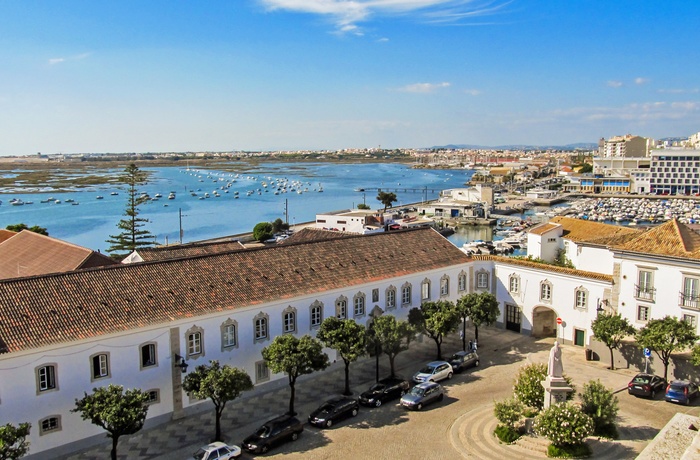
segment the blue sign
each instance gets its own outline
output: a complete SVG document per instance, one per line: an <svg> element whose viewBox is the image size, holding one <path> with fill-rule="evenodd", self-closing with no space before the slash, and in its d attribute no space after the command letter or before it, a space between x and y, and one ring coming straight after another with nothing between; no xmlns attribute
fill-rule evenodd
<svg viewBox="0 0 700 460"><path fill-rule="evenodd" d="M644 351L644 355L647 359L648 358L651 356L651 350L649 348L645 348Z"/></svg>

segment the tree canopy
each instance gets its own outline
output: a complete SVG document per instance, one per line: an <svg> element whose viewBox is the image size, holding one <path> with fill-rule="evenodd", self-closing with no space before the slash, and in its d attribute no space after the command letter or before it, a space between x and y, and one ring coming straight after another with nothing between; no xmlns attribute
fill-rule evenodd
<svg viewBox="0 0 700 460"><path fill-rule="evenodd" d="M275 373L283 372L287 374L291 391L288 414L294 415L295 384L298 377L302 375L325 369L329 364L328 356L324 353L320 341L308 335L298 338L290 334L285 334L275 337L271 344L262 350L262 356L269 368Z"/></svg>
<svg viewBox="0 0 700 460"><path fill-rule="evenodd" d="M154 237L150 232L144 228L146 223L151 222L147 219L140 217L139 206L148 201L148 195L138 195L137 186L146 182L147 175L134 164L131 164L125 168L123 175L120 177L120 181L128 186L127 202L124 214L125 218L118 221L117 228L121 231L116 235L110 235L106 242L112 245L107 250L110 254L129 253L140 248L153 246L154 242Z"/></svg>
<svg viewBox="0 0 700 460"><path fill-rule="evenodd" d="M28 230L32 232L44 235L49 237L49 234L46 228L41 227L37 225L30 227L23 223L15 224L6 226L7 230L15 232L19 232L23 230Z"/></svg>
<svg viewBox="0 0 700 460"><path fill-rule="evenodd" d="M441 346L445 336L455 331L458 325L460 318L455 306L452 302L445 300L424 302L419 308L414 308L409 311L408 321L413 327L427 335L436 342L437 349L437 359L442 360Z"/></svg>
<svg viewBox="0 0 700 460"><path fill-rule="evenodd" d="M273 237L273 225L268 222L261 222L256 224L253 230L253 238L257 241L262 242L269 239Z"/></svg>
<svg viewBox="0 0 700 460"><path fill-rule="evenodd" d="M456 308L460 318L463 320L463 327L466 326L466 318L470 318L474 326L475 332L475 338L478 342L478 327L482 325L491 325L495 323L500 313L499 305L495 296L489 292L482 292L480 293L470 293L463 296L456 302ZM463 349L466 350L466 330L462 337Z"/></svg>
<svg viewBox="0 0 700 460"><path fill-rule="evenodd" d="M389 192L379 191L376 199L381 202L384 206L384 211L393 205L391 204L397 201L397 197L395 193Z"/></svg>
<svg viewBox="0 0 700 460"><path fill-rule="evenodd" d="M637 332L637 343L640 348L648 348L654 351L661 360L664 366L664 379L667 379L668 366L670 362L671 353L684 350L692 346L698 339L693 327L690 323L680 320L675 317L667 316L661 319L653 319L648 321L646 325Z"/></svg>
<svg viewBox="0 0 700 460"><path fill-rule="evenodd" d="M601 313L590 325L596 339L604 343L610 349L610 355L611 369L614 370L614 350L620 347L622 339L635 333L635 329L626 318L624 318L619 314L613 314Z"/></svg>
<svg viewBox="0 0 700 460"><path fill-rule="evenodd" d="M123 386L111 384L107 387L94 388L92 394L84 393L84 398L75 400L76 408L70 412L79 412L83 420L89 420L94 424L103 428L108 432L107 436L112 439L111 460L117 460L117 445L120 436L133 434L141 430L145 421L148 409L147 402L148 396L139 389L124 390Z"/></svg>
<svg viewBox="0 0 700 460"><path fill-rule="evenodd" d="M366 340L365 327L357 323L351 319L339 319L331 315L322 322L316 336L324 345L337 351L343 360L345 365L345 384L344 395L348 395L352 394L350 390L349 377L349 367L350 363L355 361L361 356L365 354L365 344Z"/></svg>
<svg viewBox="0 0 700 460"><path fill-rule="evenodd" d="M397 355L403 351L408 350L410 342L416 331L407 321L399 321L392 315L383 315L373 319L372 326L374 336L382 350L389 358L390 364L390 377L395 378L395 369L394 362Z"/></svg>
<svg viewBox="0 0 700 460"><path fill-rule="evenodd" d="M280 217L276 219L271 223L272 229L272 233L278 233L289 229L289 224L283 221Z"/></svg>
<svg viewBox="0 0 700 460"><path fill-rule="evenodd" d="M251 378L244 370L226 365L221 366L218 361L212 360L209 365L203 364L196 367L194 371L188 374L183 381L183 388L187 394L200 399L209 399L213 402L215 409L215 441L222 441L221 434L220 419L227 402L236 399L245 391L253 389L253 384Z"/></svg>
<svg viewBox="0 0 700 460"><path fill-rule="evenodd" d="M29 450L29 443L26 439L30 433L31 425L28 423L21 423L17 426L8 423L4 425L0 425L0 460L16 460L27 454Z"/></svg>

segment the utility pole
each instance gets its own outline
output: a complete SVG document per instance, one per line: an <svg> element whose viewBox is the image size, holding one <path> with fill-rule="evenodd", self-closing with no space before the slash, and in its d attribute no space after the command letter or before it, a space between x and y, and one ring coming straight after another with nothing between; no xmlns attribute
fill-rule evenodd
<svg viewBox="0 0 700 460"><path fill-rule="evenodd" d="M181 208L179 208L179 243L182 244L183 242L183 237L184 233L182 225L182 218L183 216Z"/></svg>
<svg viewBox="0 0 700 460"><path fill-rule="evenodd" d="M288 199L285 199L285 223L288 224Z"/></svg>

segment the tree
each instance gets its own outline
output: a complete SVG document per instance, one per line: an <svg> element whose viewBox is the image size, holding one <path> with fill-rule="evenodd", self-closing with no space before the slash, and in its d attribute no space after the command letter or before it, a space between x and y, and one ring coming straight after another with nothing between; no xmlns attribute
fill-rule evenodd
<svg viewBox="0 0 700 460"><path fill-rule="evenodd" d="M28 230L32 232L44 235L49 237L49 234L46 228L41 227L37 225L30 227L23 223L8 225L6 228L7 230L15 232L19 232L23 230Z"/></svg>
<svg viewBox="0 0 700 460"><path fill-rule="evenodd" d="M298 338L290 334L285 334L276 337L270 345L262 350L262 355L268 367L275 373L283 372L287 374L291 391L288 415L295 415L294 406L296 380L300 375L309 374L316 371L325 369L329 364L328 356L322 351L321 342L308 335Z"/></svg>
<svg viewBox="0 0 700 460"><path fill-rule="evenodd" d="M444 336L455 331L460 318L455 306L452 302L444 300L430 302L425 302L418 308L414 308L409 311L408 322L417 330L421 331L435 341L437 348L437 359L442 360L441 346L443 341Z"/></svg>
<svg viewBox="0 0 700 460"><path fill-rule="evenodd" d="M694 327L689 323L670 316L667 316L662 319L653 319L648 321L646 325L637 332L637 343L640 348L648 348L654 351L661 360L664 365L664 379L667 379L668 366L670 362L670 357L673 352L684 350L692 345L698 340L698 336L694 333Z"/></svg>
<svg viewBox="0 0 700 460"><path fill-rule="evenodd" d="M583 392L579 395L582 402L581 407L581 411L591 417L594 423L594 433L600 435L606 435L609 433L616 433L615 426L615 422L619 408L618 405L618 399L611 390L607 388L598 380L594 381L592 380L583 385Z"/></svg>
<svg viewBox="0 0 700 460"><path fill-rule="evenodd" d="M601 313L590 325L596 339L604 343L610 349L610 360L611 362L610 369L614 370L614 350L619 348L622 340L627 336L634 334L635 328L624 318L619 314L613 314Z"/></svg>
<svg viewBox="0 0 700 460"><path fill-rule="evenodd" d="M535 433L550 440L554 446L566 448L583 445L586 438L593 432L594 426L593 420L587 415L571 404L566 403L564 404L555 404L536 417L533 426Z"/></svg>
<svg viewBox="0 0 700 460"><path fill-rule="evenodd" d="M110 235L106 242L112 245L107 250L110 254L117 253L130 253L140 248L152 246L154 237L149 231L144 228L145 224L151 222L147 219L139 217L139 206L146 202L148 199L147 195L138 195L137 188L138 185L146 182L147 175L134 164L131 164L125 168L124 173L120 178L120 181L128 186L128 195L126 207L124 214L125 218L119 221L117 227L121 232L116 235Z"/></svg>
<svg viewBox="0 0 700 460"><path fill-rule="evenodd" d="M463 350L466 350L466 317L470 318L474 326L475 332L475 338L478 342L478 327L482 325L490 325L495 323L500 313L499 305L495 296L488 292L482 292L480 293L470 293L463 296L457 301L456 307L459 315L463 322Z"/></svg>
<svg viewBox="0 0 700 460"><path fill-rule="evenodd" d="M145 421L148 409L147 402L148 396L139 389L124 390L123 386L111 384L107 387L94 388L92 394L84 393L84 398L75 400L76 408L70 412L79 412L83 420L89 420L94 424L103 428L108 432L108 437L112 439L111 460L117 460L117 446L119 438L124 435L131 435L141 430Z"/></svg>
<svg viewBox="0 0 700 460"><path fill-rule="evenodd" d="M379 192L376 199L381 202L384 206L384 211L386 211L388 207L391 207L392 203L397 201L397 198L395 193L391 192L387 192L379 191Z"/></svg>
<svg viewBox="0 0 700 460"><path fill-rule="evenodd" d="M30 432L31 424L27 423L20 423L18 427L9 423L4 425L0 426L0 460L16 460L27 454L29 450L29 443L26 439Z"/></svg>
<svg viewBox="0 0 700 460"><path fill-rule="evenodd" d="M351 319L340 319L332 316L325 319L321 324L316 336L325 346L337 350L345 364L345 384L344 395L351 395L349 380L349 367L350 363L355 361L361 356L365 354L366 338L365 327L357 323Z"/></svg>
<svg viewBox="0 0 700 460"><path fill-rule="evenodd" d="M261 222L256 224L253 230L253 238L257 241L262 242L269 239L273 237L273 227L271 223L267 222Z"/></svg>
<svg viewBox="0 0 700 460"><path fill-rule="evenodd" d="M371 209L370 205L368 205L364 203L361 203L357 205L357 209L363 210L367 210Z"/></svg>
<svg viewBox="0 0 700 460"><path fill-rule="evenodd" d="M533 363L521 367L516 376L513 389L514 397L527 406L540 410L544 407L544 388L541 382L545 381L547 374L547 365L542 363ZM563 375L569 387L574 388L570 377ZM576 392L571 392L567 394L567 400L572 400Z"/></svg>
<svg viewBox="0 0 700 460"><path fill-rule="evenodd" d="M188 374L183 381L183 388L188 394L200 399L210 398L215 408L215 441L222 441L221 434L220 419L227 402L236 399L245 391L253 389L253 384L251 378L244 370L226 365L221 366L218 361L212 360L209 365L202 364L196 367L194 371Z"/></svg>
<svg viewBox="0 0 700 460"><path fill-rule="evenodd" d="M693 365L698 366L700 366L700 345L694 345L692 349L691 358Z"/></svg>
<svg viewBox="0 0 700 460"><path fill-rule="evenodd" d="M408 350L411 339L417 331L406 321L399 321L392 315L383 315L373 319L372 326L374 331L375 337L384 353L389 357L390 365L390 377L395 378L395 359L398 354L403 351Z"/></svg>
<svg viewBox="0 0 700 460"><path fill-rule="evenodd" d="M289 224L284 222L281 218L277 218L276 220L272 222L272 229L271 229L273 234L288 230L289 228Z"/></svg>

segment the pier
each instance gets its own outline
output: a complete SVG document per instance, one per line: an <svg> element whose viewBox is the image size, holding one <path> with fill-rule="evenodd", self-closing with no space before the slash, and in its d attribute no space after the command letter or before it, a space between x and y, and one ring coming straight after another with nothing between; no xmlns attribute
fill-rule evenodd
<svg viewBox="0 0 700 460"><path fill-rule="evenodd" d="M365 188L355 188L354 191L357 192L372 192L376 191L378 193L383 191L386 192L422 193L427 192L434 193L438 193L442 191L442 188L430 188L424 187L420 188L404 187L396 186L398 187L393 187L375 188L371 187Z"/></svg>

